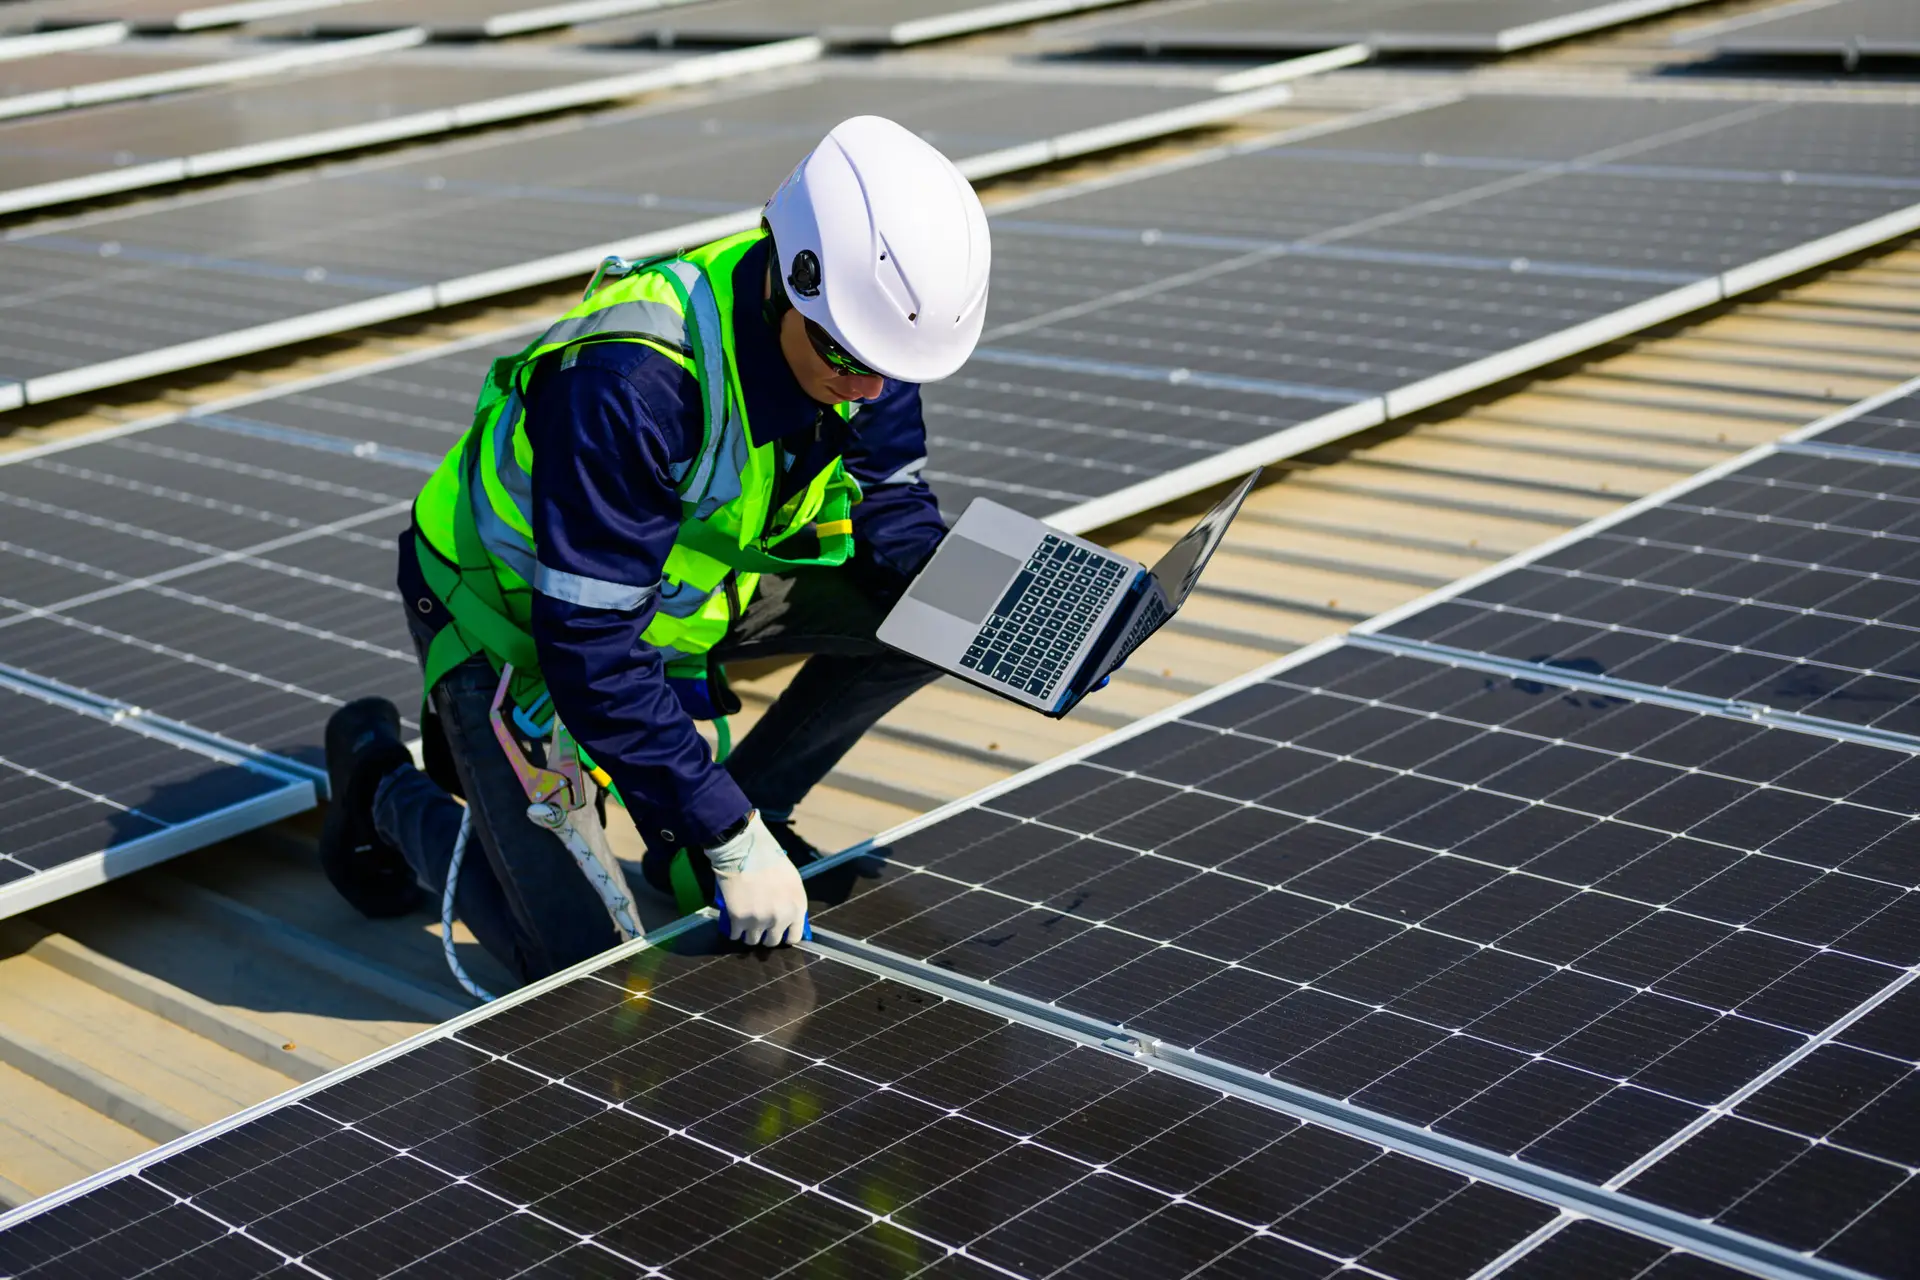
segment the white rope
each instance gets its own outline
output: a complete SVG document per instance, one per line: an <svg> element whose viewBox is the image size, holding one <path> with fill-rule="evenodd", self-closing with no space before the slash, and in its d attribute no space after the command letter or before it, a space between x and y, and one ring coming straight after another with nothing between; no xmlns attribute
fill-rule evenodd
<svg viewBox="0 0 1920 1280"><path fill-rule="evenodd" d="M472 813L471 806L463 806L461 821L446 874L441 907L442 940L445 959L452 974L464 989L483 1002L491 1001L495 997L470 978L457 956L454 940L455 898L459 874L469 839Z"/></svg>

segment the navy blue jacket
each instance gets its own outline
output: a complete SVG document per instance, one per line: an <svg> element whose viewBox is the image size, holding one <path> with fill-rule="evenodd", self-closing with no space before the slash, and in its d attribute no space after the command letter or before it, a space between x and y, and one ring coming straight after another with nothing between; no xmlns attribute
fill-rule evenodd
<svg viewBox="0 0 1920 1280"><path fill-rule="evenodd" d="M534 538L540 564L531 616L537 651L557 712L589 755L610 774L643 835L664 847L705 848L745 816L750 804L728 774L717 765L667 681L659 652L639 639L654 614L653 594L680 524L681 507L669 469L694 457L702 439L704 416L697 380L657 353L635 342L584 346L570 366L537 372L527 401L527 426L533 446ZM946 530L931 491L919 474L927 449L918 385L891 382L847 424L801 391L759 306L767 257L764 243L747 253L735 270L735 343L747 417L755 443L784 442L792 489L818 475L844 443L845 464L867 493L852 513L857 552L867 568L905 579L924 563Z"/></svg>

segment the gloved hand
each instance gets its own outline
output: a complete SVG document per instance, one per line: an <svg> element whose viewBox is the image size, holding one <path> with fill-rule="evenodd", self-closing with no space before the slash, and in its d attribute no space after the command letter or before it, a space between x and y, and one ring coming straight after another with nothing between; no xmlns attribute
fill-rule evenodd
<svg viewBox="0 0 1920 1280"><path fill-rule="evenodd" d="M803 881L782 847L755 810L742 833L706 852L731 924L730 937L749 946L786 946L801 939L808 904Z"/></svg>

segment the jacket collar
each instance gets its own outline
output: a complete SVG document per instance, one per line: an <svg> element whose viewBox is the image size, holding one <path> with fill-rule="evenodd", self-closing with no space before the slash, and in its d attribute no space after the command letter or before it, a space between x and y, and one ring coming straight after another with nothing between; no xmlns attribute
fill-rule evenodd
<svg viewBox="0 0 1920 1280"><path fill-rule="evenodd" d="M763 299L770 241L764 239L742 255L733 270L733 316L735 356L752 442L759 446L809 431L825 407L803 392L780 349L777 332L764 316Z"/></svg>

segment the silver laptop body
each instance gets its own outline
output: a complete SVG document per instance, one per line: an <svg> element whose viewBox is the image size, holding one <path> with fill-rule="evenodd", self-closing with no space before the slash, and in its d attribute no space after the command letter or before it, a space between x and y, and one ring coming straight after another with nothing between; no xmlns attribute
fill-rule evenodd
<svg viewBox="0 0 1920 1280"><path fill-rule="evenodd" d="M994 692L1056 717L1064 714L1121 663L1183 604L1258 474L1257 470L1199 521L1152 569L985 498L972 502L876 632L880 640Z"/></svg>

